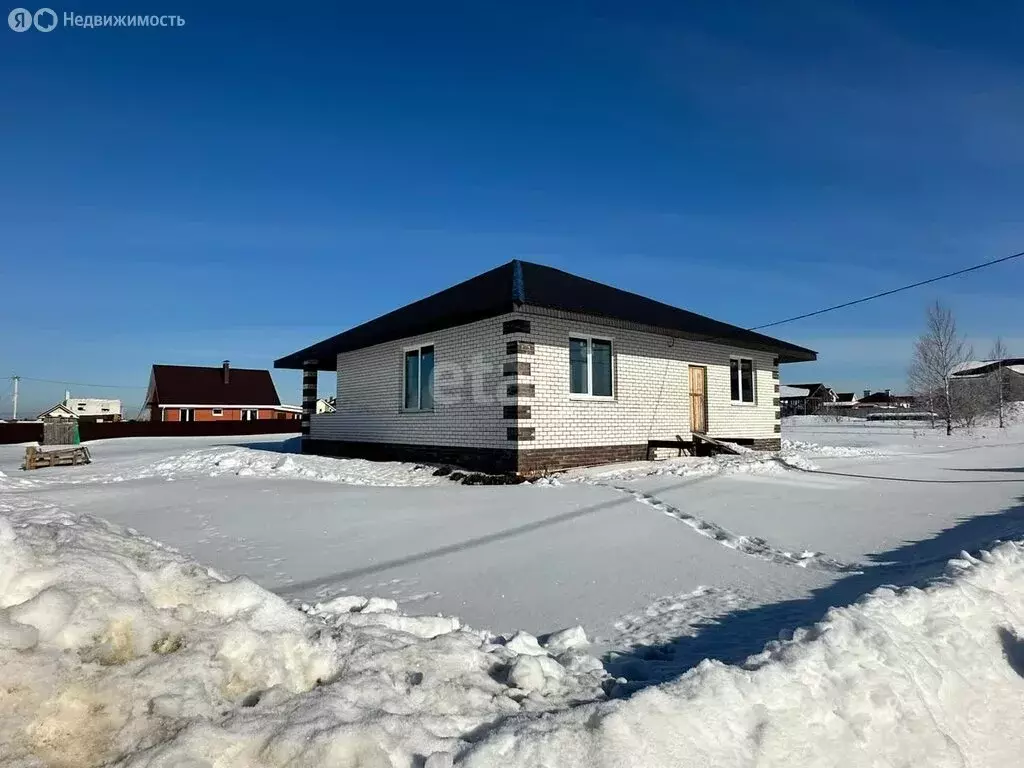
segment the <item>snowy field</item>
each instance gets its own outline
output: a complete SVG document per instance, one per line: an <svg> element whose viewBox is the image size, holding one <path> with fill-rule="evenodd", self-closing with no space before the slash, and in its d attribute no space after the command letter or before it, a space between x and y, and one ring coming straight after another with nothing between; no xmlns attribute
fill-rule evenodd
<svg viewBox="0 0 1024 768"><path fill-rule="evenodd" d="M920 423L830 422L803 416L784 423L782 452L707 459L685 458L573 471L538 483L470 488L433 475L430 467L297 456L294 439L264 438L125 439L92 443L93 465L21 472L22 446L0 446L0 745L0 765L204 765L475 766L762 765L1013 764L1024 745L1024 550L1012 541L1024 541L1024 424L947 436Z"/></svg>

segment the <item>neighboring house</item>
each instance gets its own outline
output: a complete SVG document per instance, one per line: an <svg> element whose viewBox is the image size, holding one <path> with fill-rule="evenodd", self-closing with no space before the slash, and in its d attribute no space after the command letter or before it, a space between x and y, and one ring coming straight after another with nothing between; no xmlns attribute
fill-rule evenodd
<svg viewBox="0 0 1024 768"><path fill-rule="evenodd" d="M966 378L981 378L994 374L1001 369L1005 372L1014 376L1024 377L1024 358L1007 358L1000 360L971 361L960 366L951 374L954 379Z"/></svg>
<svg viewBox="0 0 1024 768"><path fill-rule="evenodd" d="M276 368L303 369L303 450L308 453L449 463L483 470L529 474L573 466L642 459L665 441L692 441L694 432L769 450L780 446L779 363L816 360L816 352L545 266L514 261L275 361ZM337 372L336 412L314 414L319 370Z"/></svg>
<svg viewBox="0 0 1024 768"><path fill-rule="evenodd" d="M336 411L335 398L320 398L316 400L315 413L319 414L326 413L333 413Z"/></svg>
<svg viewBox="0 0 1024 768"><path fill-rule="evenodd" d="M812 415L818 412L823 406L838 402L838 396L832 389L821 383L812 383L810 384L802 384L784 385L780 392L781 410L783 416L800 415Z"/></svg>
<svg viewBox="0 0 1024 768"><path fill-rule="evenodd" d="M281 405L274 383L268 370L231 368L228 360L218 367L181 366L175 365L153 365L144 409L149 410L151 421L200 421L273 419L277 418L300 419L301 407Z"/></svg>
<svg viewBox="0 0 1024 768"><path fill-rule="evenodd" d="M854 392L847 393L836 393L836 402L840 404L853 405L857 403L858 401Z"/></svg>
<svg viewBox="0 0 1024 768"><path fill-rule="evenodd" d="M858 406L872 406L884 408L911 408L914 404L914 397L910 395L893 395L889 389L872 393L868 390L864 390L864 394L858 401Z"/></svg>
<svg viewBox="0 0 1024 768"><path fill-rule="evenodd" d="M956 369L951 376L951 382L989 380L995 387L1000 370L1003 377L1003 397L1009 401L1024 401L1024 358L1007 358L1000 360L969 361Z"/></svg>
<svg viewBox="0 0 1024 768"><path fill-rule="evenodd" d="M71 398L67 396L64 401L53 406L39 415L38 419L74 419L81 422L88 421L100 423L122 420L122 405L120 400L116 399L84 398Z"/></svg>

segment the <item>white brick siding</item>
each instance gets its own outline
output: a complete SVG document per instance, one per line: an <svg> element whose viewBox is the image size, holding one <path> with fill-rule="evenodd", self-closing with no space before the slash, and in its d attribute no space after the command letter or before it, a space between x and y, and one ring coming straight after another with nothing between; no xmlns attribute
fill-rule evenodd
<svg viewBox="0 0 1024 768"><path fill-rule="evenodd" d="M505 427L515 423L502 419L506 379L502 378L501 367L506 358L502 324L511 314L341 354L337 358L338 379L336 413L316 414L311 419L311 437L315 439L445 446L510 448ZM433 412L403 412L404 351L407 347L431 344L435 346L435 406Z"/></svg>
<svg viewBox="0 0 1024 768"><path fill-rule="evenodd" d="M535 343L535 355L520 358L532 362L532 376L521 380L535 384L536 397L517 400L532 407L532 418L519 424L535 428L535 440L519 442L521 449L623 445L690 436L689 364L707 366L708 435L732 438L775 438L775 420L773 354L601 325L580 315L577 319L567 313L522 315L531 321L531 334L526 338ZM613 400L575 399L569 393L569 337L583 335L613 339ZM730 402L730 355L751 358L754 362L755 404L739 404Z"/></svg>
<svg viewBox="0 0 1024 768"><path fill-rule="evenodd" d="M776 439L774 354L665 336L655 332L604 325L584 316L533 310L505 315L338 355L337 412L312 416L310 436L315 439L460 447L533 449L645 444L649 440L670 440L690 437L689 364L707 367L708 435L727 438ZM614 394L612 400L574 399L569 392L569 337L579 335L612 339ZM404 349L427 344L435 346L435 406L432 412L403 412ZM755 404L730 402L729 356L747 357L754 361ZM514 318L530 320L531 334L502 334L502 322ZM503 418L503 405L530 405L532 418L515 421ZM508 383L534 384L535 397L509 398L504 394ZM501 375L504 362L529 362L532 375L517 377ZM506 343L517 339L534 343L534 354L506 355ZM507 427L533 428L534 440L508 441Z"/></svg>

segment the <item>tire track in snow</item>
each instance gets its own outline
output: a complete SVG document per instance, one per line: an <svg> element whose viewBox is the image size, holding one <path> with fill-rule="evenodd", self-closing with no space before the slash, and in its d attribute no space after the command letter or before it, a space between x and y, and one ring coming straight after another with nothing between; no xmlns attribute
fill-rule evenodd
<svg viewBox="0 0 1024 768"><path fill-rule="evenodd" d="M723 546L760 559L786 565L842 573L861 573L862 565L843 562L823 553L806 550L800 553L793 553L776 548L760 537L750 537L736 534L717 524L684 511L644 492L620 485L595 483L631 496L637 501L658 510L690 527L701 535L714 540Z"/></svg>

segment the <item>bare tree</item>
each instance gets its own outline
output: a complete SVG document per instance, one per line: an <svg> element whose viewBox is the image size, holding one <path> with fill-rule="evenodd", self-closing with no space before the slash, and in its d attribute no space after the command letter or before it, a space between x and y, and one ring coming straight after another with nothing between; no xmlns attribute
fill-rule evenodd
<svg viewBox="0 0 1024 768"><path fill-rule="evenodd" d="M1004 403L1006 392L1006 384L1005 373L1002 366L1002 361L1010 355L1001 337L997 337L990 352L989 359L997 361L997 366L995 374L995 384L998 414L998 424L999 428L1004 428Z"/></svg>
<svg viewBox="0 0 1024 768"><path fill-rule="evenodd" d="M951 376L957 367L968 361L972 353L964 338L959 335L955 319L951 310L937 301L927 309L926 328L915 344L914 354L908 373L908 382L912 392L927 402L937 404L941 415L946 423L946 434L951 435L956 405L952 390Z"/></svg>

